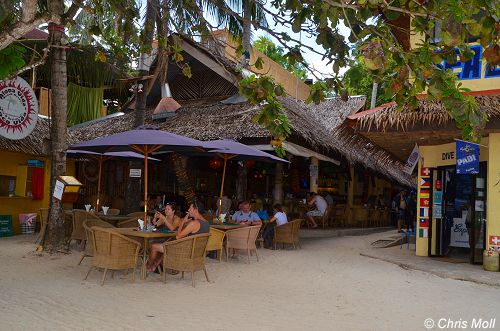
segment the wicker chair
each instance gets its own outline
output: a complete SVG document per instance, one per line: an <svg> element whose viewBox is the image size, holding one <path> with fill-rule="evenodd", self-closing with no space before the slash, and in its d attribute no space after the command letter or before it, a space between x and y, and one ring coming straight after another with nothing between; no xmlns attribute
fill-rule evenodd
<svg viewBox="0 0 500 331"><path fill-rule="evenodd" d="M275 227L274 246L275 250L278 243L283 244L283 249L285 244L289 244L293 245L293 248L296 249L296 245L301 248L299 237L299 231L301 224L304 220L302 219L297 219L280 226Z"/></svg>
<svg viewBox="0 0 500 331"><path fill-rule="evenodd" d="M107 222L100 220L90 219L83 221L83 225L85 232L87 240L86 246L78 263L78 265L80 265L84 258L87 257L91 257L94 255L93 236L92 227L97 226L103 228L115 228L114 226Z"/></svg>
<svg viewBox="0 0 500 331"><path fill-rule="evenodd" d="M229 250L232 249L234 254L234 249L246 250L248 255L248 263L250 263L250 257L254 251L258 262L259 261L257 253L256 245L256 241L261 225L255 226L250 226L226 231L227 242L226 245L226 262L229 255Z"/></svg>
<svg viewBox="0 0 500 331"><path fill-rule="evenodd" d="M143 218L144 216L144 212L142 211L138 211L140 212L133 212L126 215L126 216L139 218Z"/></svg>
<svg viewBox="0 0 500 331"><path fill-rule="evenodd" d="M109 210L108 208L107 215L111 216L115 216L120 214L120 209L112 208L110 208Z"/></svg>
<svg viewBox="0 0 500 331"><path fill-rule="evenodd" d="M139 224L138 225L137 219L138 221L138 217L131 217L131 218L121 221L119 221L116 225L116 227L121 228L137 228Z"/></svg>
<svg viewBox="0 0 500 331"><path fill-rule="evenodd" d="M135 273L139 257L140 243L137 242L113 231L113 229L97 227L93 226L92 228L92 234L94 250L92 265L89 269L84 279L87 279L93 268L100 268L104 269L101 285L102 286L106 278L106 274L109 269L113 270L133 269L132 280L135 281Z"/></svg>
<svg viewBox="0 0 500 331"><path fill-rule="evenodd" d="M223 248L223 244L225 236L225 232L214 228L210 228L210 236L208 241L206 250L209 251L217 251L218 257L219 262L221 262Z"/></svg>
<svg viewBox="0 0 500 331"><path fill-rule="evenodd" d="M326 210L323 216L319 217L313 217L315 220L316 221L320 223L323 228L326 228L329 224L329 222L333 212L333 205L329 205Z"/></svg>
<svg viewBox="0 0 500 331"><path fill-rule="evenodd" d="M70 240L78 240L83 250L85 246L87 238L86 235L85 230L83 226L83 222L89 219L102 220L93 213L84 210L74 209L73 212L73 216L72 220L73 224L73 227L71 235Z"/></svg>
<svg viewBox="0 0 500 331"><path fill-rule="evenodd" d="M206 249L210 234L205 232L204 234L194 235L182 239L164 242L163 274L164 281L166 284L166 269L170 269L182 272L182 278L184 278L184 272L191 272L192 282L192 286L195 287L194 271L203 270L208 283L210 281L205 266Z"/></svg>

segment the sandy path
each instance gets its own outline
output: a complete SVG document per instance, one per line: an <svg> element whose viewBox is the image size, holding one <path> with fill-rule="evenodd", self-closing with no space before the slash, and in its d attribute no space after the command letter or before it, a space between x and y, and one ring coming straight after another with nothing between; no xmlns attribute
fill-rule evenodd
<svg viewBox="0 0 500 331"><path fill-rule="evenodd" d="M58 256L37 256L30 253L32 236L0 239L0 330L161 330L165 329L182 330L204 329L209 330L401 330L424 330L423 323L426 318L447 318L469 320L473 318L499 318L500 289L466 282L443 279L421 272L404 270L394 265L360 256L358 252L381 234L369 236L306 240L299 251L272 251L260 249L261 262L248 265L241 259L220 263L212 262L208 263L208 272L213 282L208 284L201 273L197 274L197 287L192 289L189 275L182 282L178 276L170 276L165 286L157 275L132 284L128 275L116 274L114 280L109 277L103 288L99 284L101 274L95 270L86 282L82 280L89 265L89 260L76 267L80 253Z"/></svg>

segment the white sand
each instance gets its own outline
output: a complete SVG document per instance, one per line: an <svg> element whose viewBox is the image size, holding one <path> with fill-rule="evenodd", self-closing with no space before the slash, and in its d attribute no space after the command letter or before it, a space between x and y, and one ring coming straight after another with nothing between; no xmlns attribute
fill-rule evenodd
<svg viewBox="0 0 500 331"><path fill-rule="evenodd" d="M87 281L82 281L91 260L86 259L80 267L76 265L80 255L77 251L69 255L41 256L31 253L34 237L0 238L0 330L165 330L321 330L424 330L423 323L426 318L447 318L469 320L473 318L499 318L500 289L466 282L444 279L420 272L404 270L394 265L360 256L358 252L381 234L368 236L304 240L302 250L272 251L260 249L261 262L248 265L241 259L220 263L209 261L207 270L213 282L209 284L204 280L203 273L196 273L197 287L192 289L189 274L184 281L178 276L169 276L166 286L156 274L143 281L137 280L135 284L131 283L130 275L115 274L115 279L108 278L103 288L99 285L101 273L94 270ZM500 327L500 317L496 326Z"/></svg>

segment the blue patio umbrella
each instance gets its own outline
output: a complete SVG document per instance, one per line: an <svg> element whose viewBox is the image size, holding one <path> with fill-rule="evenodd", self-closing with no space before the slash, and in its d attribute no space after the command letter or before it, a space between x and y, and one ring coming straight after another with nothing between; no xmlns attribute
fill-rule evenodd
<svg viewBox="0 0 500 331"><path fill-rule="evenodd" d="M205 141L205 146L210 149L207 153L216 154L224 160L222 180L218 205L218 213L221 214L222 205L222 201L226 171L227 161L232 159L241 160L254 160L268 162L284 162L289 163L289 161L283 159L250 146L238 142L233 140L222 139L222 140Z"/></svg>
<svg viewBox="0 0 500 331"><path fill-rule="evenodd" d="M148 176L148 155L162 151L179 152L202 152L211 146L206 146L204 142L156 129L158 128L144 126L140 128L119 133L108 136L87 141L70 146L70 150L83 150L101 153L130 151L139 153L143 155L144 159L144 221L147 217Z"/></svg>

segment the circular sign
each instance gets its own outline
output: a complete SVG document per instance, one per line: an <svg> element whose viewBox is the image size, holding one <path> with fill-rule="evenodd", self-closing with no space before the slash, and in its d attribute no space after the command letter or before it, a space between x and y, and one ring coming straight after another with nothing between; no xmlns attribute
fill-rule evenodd
<svg viewBox="0 0 500 331"><path fill-rule="evenodd" d="M0 135L8 139L17 140L22 139L29 135L34 129L36 125L38 117L38 103L34 92L28 83L19 76L11 80L4 80L0 81Z"/></svg>

